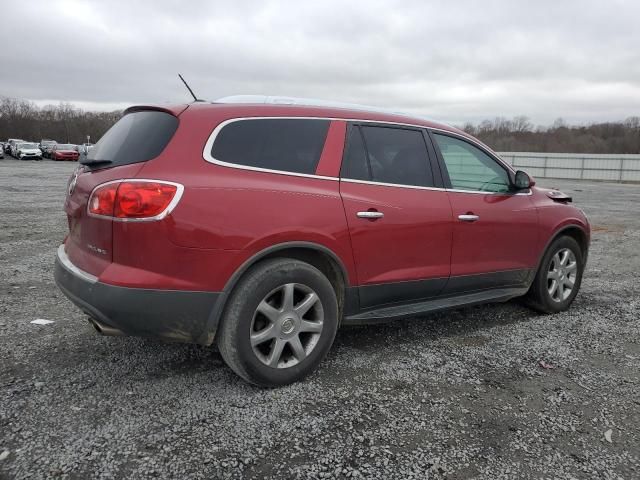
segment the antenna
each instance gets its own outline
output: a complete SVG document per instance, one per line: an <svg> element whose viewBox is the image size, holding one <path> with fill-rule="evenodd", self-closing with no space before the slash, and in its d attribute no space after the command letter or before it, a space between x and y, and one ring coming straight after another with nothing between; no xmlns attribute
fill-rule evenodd
<svg viewBox="0 0 640 480"><path fill-rule="evenodd" d="M194 98L194 102L202 102L205 100L199 99L198 99L190 87L180 73L178 73L178 75L180 79L184 84L190 93L193 97Z"/></svg>

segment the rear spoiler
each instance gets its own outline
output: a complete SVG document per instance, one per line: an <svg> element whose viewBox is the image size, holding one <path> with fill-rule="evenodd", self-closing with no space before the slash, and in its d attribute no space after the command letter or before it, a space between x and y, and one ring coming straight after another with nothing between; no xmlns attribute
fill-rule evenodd
<svg viewBox="0 0 640 480"><path fill-rule="evenodd" d="M176 105L169 105L165 106L151 105L140 105L132 106L124 110L123 114L125 115L129 113L144 111L157 111L167 113L177 117L190 106L187 104L180 104Z"/></svg>

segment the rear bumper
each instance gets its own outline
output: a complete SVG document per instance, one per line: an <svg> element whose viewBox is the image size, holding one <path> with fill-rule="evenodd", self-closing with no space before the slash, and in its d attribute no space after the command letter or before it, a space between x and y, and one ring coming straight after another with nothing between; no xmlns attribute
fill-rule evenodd
<svg viewBox="0 0 640 480"><path fill-rule="evenodd" d="M58 250L55 262L54 277L57 285L65 295L99 325L98 330L109 335L117 334L158 337L162 339L207 345L212 342L217 322L213 317L222 294L215 292L147 289L122 287L99 282L97 278L79 269L71 263L65 252L65 246L61 245Z"/></svg>

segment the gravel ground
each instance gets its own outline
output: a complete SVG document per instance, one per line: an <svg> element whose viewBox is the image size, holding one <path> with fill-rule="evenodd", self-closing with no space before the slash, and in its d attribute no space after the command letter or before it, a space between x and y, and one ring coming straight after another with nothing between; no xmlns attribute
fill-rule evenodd
<svg viewBox="0 0 640 480"><path fill-rule="evenodd" d="M65 182L75 165L0 160L0 405L0 478L355 478L640 478L640 310L639 306L640 186L543 180L541 185L562 187L587 212L595 229L583 288L570 311L552 316L539 315L516 303L468 308L386 325L341 329L331 352L319 370L303 383L275 390L258 389L244 383L225 366L215 349L134 338L100 337L80 313L55 287L52 276L53 254L67 231L62 209ZM37 317L56 321L44 326L30 324Z"/></svg>

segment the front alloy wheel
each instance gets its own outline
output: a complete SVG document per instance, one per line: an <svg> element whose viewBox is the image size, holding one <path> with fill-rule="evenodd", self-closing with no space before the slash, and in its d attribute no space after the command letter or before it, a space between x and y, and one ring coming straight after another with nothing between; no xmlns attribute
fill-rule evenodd
<svg viewBox="0 0 640 480"><path fill-rule="evenodd" d="M567 299L571 294L575 285L577 274L577 270L578 264L574 253L568 247L560 250L552 257L547 274L547 288L552 301L561 302Z"/></svg>
<svg viewBox="0 0 640 480"><path fill-rule="evenodd" d="M561 236L552 242L542 259L541 263L530 289L526 296L527 303L533 308L544 313L553 313L565 310L571 305L580 288L584 266L583 252L578 243L574 238L567 236Z"/></svg>

